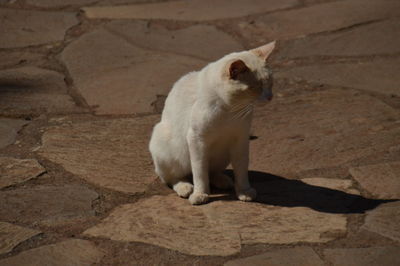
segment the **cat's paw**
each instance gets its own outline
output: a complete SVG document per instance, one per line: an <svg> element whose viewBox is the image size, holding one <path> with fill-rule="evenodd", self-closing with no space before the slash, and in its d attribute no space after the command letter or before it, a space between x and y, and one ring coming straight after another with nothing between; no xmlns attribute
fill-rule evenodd
<svg viewBox="0 0 400 266"><path fill-rule="evenodd" d="M209 199L209 195L205 193L201 193L195 192L190 195L189 200L192 205L198 205L202 204L207 203Z"/></svg>
<svg viewBox="0 0 400 266"><path fill-rule="evenodd" d="M213 186L220 189L227 190L232 188L234 184L232 178L224 174L218 174L220 175L213 176L210 181L212 186Z"/></svg>
<svg viewBox="0 0 400 266"><path fill-rule="evenodd" d="M188 198L193 191L193 186L191 183L187 182L177 182L173 187L174 191L181 197L184 198Z"/></svg>
<svg viewBox="0 0 400 266"><path fill-rule="evenodd" d="M237 192L237 196L239 200L244 201L252 201L256 199L257 195L257 194L256 190L250 187L249 189L244 190Z"/></svg>

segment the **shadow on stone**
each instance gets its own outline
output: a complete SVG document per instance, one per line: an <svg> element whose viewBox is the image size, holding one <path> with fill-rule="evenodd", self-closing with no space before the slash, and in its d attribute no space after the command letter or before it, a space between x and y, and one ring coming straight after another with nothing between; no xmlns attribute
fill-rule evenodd
<svg viewBox="0 0 400 266"><path fill-rule="evenodd" d="M396 200L380 200L370 199L357 195L351 194L337 190L316 186L310 185L298 180L293 180L274 175L256 171L249 171L249 178L252 185L257 191L258 195L256 201L260 203L276 206L289 207L307 207L320 212L333 213L363 213L368 210L375 209L379 204L390 202ZM211 201L220 200L235 200L237 199L231 194L218 197L213 197ZM233 176L233 170L226 170L227 175Z"/></svg>

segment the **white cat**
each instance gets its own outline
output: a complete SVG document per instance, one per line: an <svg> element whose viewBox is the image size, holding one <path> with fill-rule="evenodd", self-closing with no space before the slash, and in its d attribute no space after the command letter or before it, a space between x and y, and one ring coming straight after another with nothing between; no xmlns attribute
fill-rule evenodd
<svg viewBox="0 0 400 266"><path fill-rule="evenodd" d="M210 189L210 184L220 188L230 188L233 184L232 180L222 173L231 162L234 172L234 186L238 198L243 201L250 201L256 199L256 192L250 185L248 178L249 148L249 134L254 102L260 99L271 100L272 96L272 74L266 66L266 61L276 45L273 42L252 50L229 54L217 61L209 64L198 72L192 72L184 76L175 83L166 100L161 120L154 128L149 147L155 166L155 171L162 181L173 187L179 196L187 198L193 204L201 204L208 201ZM191 173L193 177L193 186L189 180Z"/></svg>

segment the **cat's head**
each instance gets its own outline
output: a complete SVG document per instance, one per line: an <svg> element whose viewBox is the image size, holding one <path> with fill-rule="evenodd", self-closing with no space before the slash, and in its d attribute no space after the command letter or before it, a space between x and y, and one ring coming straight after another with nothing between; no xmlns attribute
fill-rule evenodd
<svg viewBox="0 0 400 266"><path fill-rule="evenodd" d="M226 99L233 103L240 102L253 102L257 100L270 101L273 95L272 90L273 81L272 77L272 73L267 64L267 60L276 46L274 41L260 47L246 51L230 54L221 59L219 66L222 67L222 80L224 85L221 92Z"/></svg>

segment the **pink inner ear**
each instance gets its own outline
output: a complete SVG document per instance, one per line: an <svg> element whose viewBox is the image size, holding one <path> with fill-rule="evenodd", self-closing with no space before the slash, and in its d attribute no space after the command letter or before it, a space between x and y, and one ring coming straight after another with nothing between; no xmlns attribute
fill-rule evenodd
<svg viewBox="0 0 400 266"><path fill-rule="evenodd" d="M269 57L273 50L274 50L276 42L274 41L267 44L251 50L251 51L256 53L257 55L261 57L265 60Z"/></svg>
<svg viewBox="0 0 400 266"><path fill-rule="evenodd" d="M235 60L230 66L229 70L230 76L232 79L236 79L240 73L243 73L247 71L248 69L248 68L245 63L241 60Z"/></svg>

